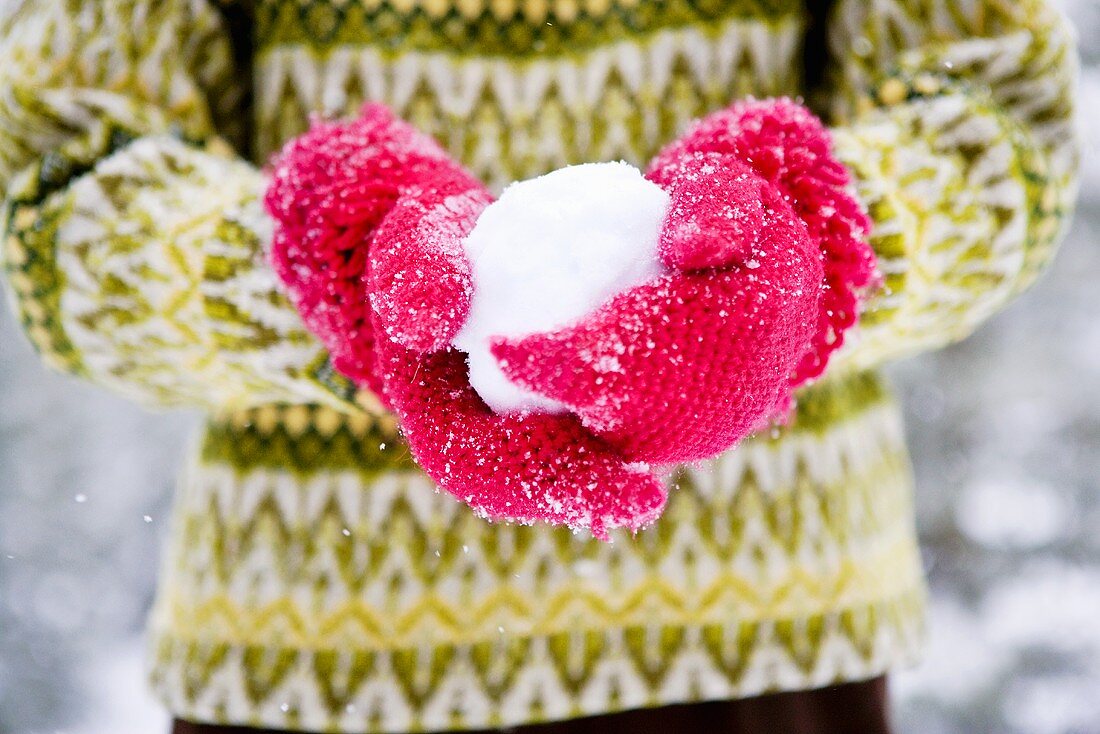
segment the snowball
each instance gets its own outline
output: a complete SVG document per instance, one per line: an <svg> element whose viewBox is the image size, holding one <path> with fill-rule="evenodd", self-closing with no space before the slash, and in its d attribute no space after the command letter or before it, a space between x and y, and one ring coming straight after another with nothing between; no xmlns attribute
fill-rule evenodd
<svg viewBox="0 0 1100 734"><path fill-rule="evenodd" d="M538 178L513 184L482 213L463 245L472 267L474 290L468 319L452 344L468 355L471 385L496 413L523 411L562 412L564 405L533 393L509 381L490 352L490 342L499 337L515 338L559 329L576 322L614 295L644 283L666 272L657 255L658 238L670 200L668 194L630 165L621 162L577 165L557 170Z"/></svg>

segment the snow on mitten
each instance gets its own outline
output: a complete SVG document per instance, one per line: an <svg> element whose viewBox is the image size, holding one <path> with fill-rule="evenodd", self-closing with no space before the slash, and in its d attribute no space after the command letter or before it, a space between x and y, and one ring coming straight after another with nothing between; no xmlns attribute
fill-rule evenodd
<svg viewBox="0 0 1100 734"><path fill-rule="evenodd" d="M659 466L716 455L788 408L792 388L819 373L855 317L858 293L873 279L873 258L864 240L868 220L845 189L847 174L829 154L827 133L811 114L789 100L740 104L708 118L656 158L646 177L625 164L576 165L511 187L496 202L467 174L404 124L369 106L361 120L345 125L319 125L285 150L267 201L277 222L276 263L308 322L333 350L336 366L375 391L395 411L415 459L441 486L487 517L589 528L599 538L615 527L640 528L658 516L666 498ZM345 217L313 213L328 206ZM302 182L314 190L297 197Z"/></svg>
<svg viewBox="0 0 1100 734"><path fill-rule="evenodd" d="M873 282L875 258L865 239L870 222L846 187L848 173L830 154L828 132L808 110L788 100L742 102L706 118L655 158L646 176L671 194L656 253L668 272L641 286L619 293L580 320L555 331L495 341L492 350L510 381L565 406L596 434L619 449L626 460L662 464L713 457L789 409L793 389L819 374L857 316L859 294Z"/></svg>
<svg viewBox="0 0 1100 734"><path fill-rule="evenodd" d="M849 187L850 175L845 166L831 154L831 136L821 121L807 108L787 98L738 102L699 121L685 135L665 148L650 165L647 176L661 183L695 155L704 154L730 155L747 163L752 169L781 192L820 250L825 278L812 347L805 354L792 380L796 387L823 373L830 355L843 344L844 333L857 322L861 298L877 283L876 257L867 240L872 222ZM706 183L696 187L700 193L706 190Z"/></svg>

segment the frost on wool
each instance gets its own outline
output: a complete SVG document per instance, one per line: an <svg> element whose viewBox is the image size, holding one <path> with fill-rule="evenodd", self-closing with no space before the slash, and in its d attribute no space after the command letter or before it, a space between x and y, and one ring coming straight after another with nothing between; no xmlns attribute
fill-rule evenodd
<svg viewBox="0 0 1100 734"><path fill-rule="evenodd" d="M452 344L468 356L470 382L481 398L498 414L528 410L564 413L566 405L513 383L501 369L490 347L501 338L520 338L565 327L588 315L611 297L661 276L666 270L658 256L658 245L670 198L668 193L627 163L617 162L578 165L560 169L535 179L515 183L483 211L463 244L474 280L469 316Z"/></svg>

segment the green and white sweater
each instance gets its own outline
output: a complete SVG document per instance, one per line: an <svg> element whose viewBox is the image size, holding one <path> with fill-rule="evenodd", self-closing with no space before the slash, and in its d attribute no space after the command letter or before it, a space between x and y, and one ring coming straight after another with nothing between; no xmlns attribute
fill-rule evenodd
<svg viewBox="0 0 1100 734"><path fill-rule="evenodd" d="M1041 0L840 0L823 20L797 0L74 0L24 0L0 14L0 190L6 190L0 249L14 308L45 362L155 406L204 406L211 420L183 475L151 629L152 684L175 715L194 720L346 732L488 727L813 686L874 676L913 656L920 640L923 590L912 516L909 469L896 405L876 370L883 362L961 339L1029 283L1049 259L1072 204L1077 147L1073 121L1074 51L1067 25ZM666 514L654 528L608 545L560 529L490 525L432 487L410 460L393 423L368 394L351 395L278 287L264 255L271 227L258 201L266 182L259 165L314 114L349 115L365 100L381 100L439 140L495 187L571 163L615 159L641 164L691 119L746 95L806 95L834 126L836 145L875 221L873 243L887 277L854 338L822 381L801 393L793 421L709 463L678 471Z"/></svg>

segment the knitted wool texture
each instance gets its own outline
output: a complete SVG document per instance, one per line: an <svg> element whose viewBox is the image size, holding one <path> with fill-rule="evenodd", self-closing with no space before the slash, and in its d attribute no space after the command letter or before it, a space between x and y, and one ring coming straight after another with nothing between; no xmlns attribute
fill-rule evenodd
<svg viewBox="0 0 1100 734"><path fill-rule="evenodd" d="M445 489L488 518L586 527L602 539L612 527L641 528L658 517L666 493L654 467L715 456L789 408L792 389L820 373L856 318L859 294L873 280L874 256L865 241L869 221L846 188L848 173L830 154L828 133L811 113L789 100L739 103L706 119L656 157L646 176L669 192L672 201L660 236L659 256L670 272L615 296L577 323L551 333L494 342L493 351L509 380L569 406L569 414L495 414L470 386L465 355L448 346L468 315L473 284L461 244L492 197L435 145L376 105L350 124L320 124L283 150L266 202L278 225L272 255L306 321L333 351L335 367L376 392L395 411L416 461Z"/></svg>
<svg viewBox="0 0 1100 734"><path fill-rule="evenodd" d="M287 143L265 197L265 206L278 223L272 243L272 261L279 276L289 287L290 293L307 326L321 339L331 353L333 366L352 380L364 385L384 400L386 395L375 367L375 338L367 295L368 247L376 230L398 202L429 201L447 191L480 186L450 159L434 140L395 120L385 107L368 104L359 118L348 123L315 123L309 132ZM434 263L423 262L424 295L432 300L459 300L442 293L434 297L429 288L468 288L468 282L427 277ZM464 263L445 263L448 273L461 273Z"/></svg>

